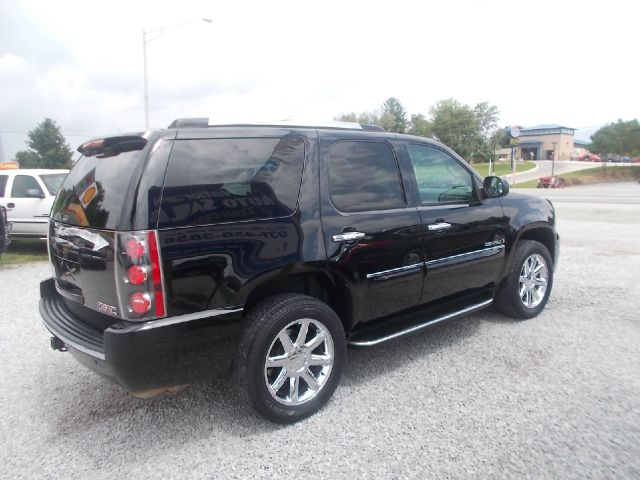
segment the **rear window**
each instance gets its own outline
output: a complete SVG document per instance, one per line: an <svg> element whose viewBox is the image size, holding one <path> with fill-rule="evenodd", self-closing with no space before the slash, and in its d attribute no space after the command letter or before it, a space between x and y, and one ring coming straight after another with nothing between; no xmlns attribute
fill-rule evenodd
<svg viewBox="0 0 640 480"><path fill-rule="evenodd" d="M50 195L56 195L61 186L63 181L66 176L66 173L61 173L57 174L44 174L39 176L45 185Z"/></svg>
<svg viewBox="0 0 640 480"><path fill-rule="evenodd" d="M278 138L250 138L177 140L174 145L169 162L163 191L159 226L185 226L289 216L295 211L298 197L305 154L305 145L303 140L286 136Z"/></svg>
<svg viewBox="0 0 640 480"><path fill-rule="evenodd" d="M331 146L329 161L330 194L332 203L341 211L348 212L379 210L401 208L405 206L404 196L394 152L389 144L381 142L347 141L341 141Z"/></svg>
<svg viewBox="0 0 640 480"><path fill-rule="evenodd" d="M140 151L133 151L120 154L109 158L81 157L63 181L51 213L53 220L73 225L107 229L116 229L117 222L123 208L123 200L128 189L132 173L143 157Z"/></svg>

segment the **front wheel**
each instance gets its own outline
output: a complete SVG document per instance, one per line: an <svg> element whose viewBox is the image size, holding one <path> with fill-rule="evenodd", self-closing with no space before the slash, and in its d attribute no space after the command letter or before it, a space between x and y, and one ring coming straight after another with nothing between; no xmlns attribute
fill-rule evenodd
<svg viewBox="0 0 640 480"><path fill-rule="evenodd" d="M339 318L331 308L316 298L295 294L283 294L265 300L252 309L245 319L242 338L239 343L234 374L236 387L242 399L266 418L277 423L293 423L315 413L329 400L339 383L346 355L346 344L344 331Z"/></svg>
<svg viewBox="0 0 640 480"><path fill-rule="evenodd" d="M528 319L536 316L544 309L550 294L553 282L553 265L549 251L543 244L530 240L520 240L514 253L511 267L509 273L496 293L495 302L496 307L503 313L509 316L520 319Z"/></svg>

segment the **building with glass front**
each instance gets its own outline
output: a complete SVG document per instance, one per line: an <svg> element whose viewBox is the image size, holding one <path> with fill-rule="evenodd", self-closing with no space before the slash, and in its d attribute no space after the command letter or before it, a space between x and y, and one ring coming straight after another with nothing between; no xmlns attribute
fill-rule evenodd
<svg viewBox="0 0 640 480"><path fill-rule="evenodd" d="M574 153L574 134L576 129L554 124L544 124L525 128L521 128L516 154L516 158L520 158L524 160L553 160L555 154L555 160L571 160Z"/></svg>

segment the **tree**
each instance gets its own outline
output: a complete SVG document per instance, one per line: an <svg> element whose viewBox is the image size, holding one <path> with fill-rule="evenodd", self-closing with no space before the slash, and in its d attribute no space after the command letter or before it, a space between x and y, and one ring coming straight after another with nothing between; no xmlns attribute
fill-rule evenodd
<svg viewBox="0 0 640 480"><path fill-rule="evenodd" d="M407 133L418 136L429 137L433 135L431 123L429 121L423 114L412 114Z"/></svg>
<svg viewBox="0 0 640 480"><path fill-rule="evenodd" d="M480 134L484 139L488 140L495 134L498 129L497 123L499 114L498 106L491 105L487 102L482 102L475 105L474 112L479 124Z"/></svg>
<svg viewBox="0 0 640 480"><path fill-rule="evenodd" d="M398 99L394 97L390 97L382 104L382 114L380 118L380 124L386 131L397 133L405 133L407 126L406 110Z"/></svg>
<svg viewBox="0 0 640 480"><path fill-rule="evenodd" d="M592 144L590 150L602 154L614 154L630 156L636 156L640 155L640 124L637 119L629 121L622 121L620 118L616 123L612 123L605 126L596 131L591 137Z"/></svg>
<svg viewBox="0 0 640 480"><path fill-rule="evenodd" d="M450 147L465 159L470 160L473 154L477 152L482 141L482 137L480 133L480 123L474 111L470 106L462 104L456 100L452 99L446 99L438 102L430 109L431 119L431 128L434 135L443 143Z"/></svg>
<svg viewBox="0 0 640 480"><path fill-rule="evenodd" d="M362 112L358 114L352 112L347 114L343 114L339 116L334 118L334 119L338 121L358 123L363 124L370 124L374 125L379 124L379 116L377 112Z"/></svg>
<svg viewBox="0 0 640 480"><path fill-rule="evenodd" d="M21 168L70 168L72 165L72 153L60 131L58 125L52 119L46 118L28 133L29 140L26 142L29 149L17 153L15 158Z"/></svg>
<svg viewBox="0 0 640 480"><path fill-rule="evenodd" d="M495 157L495 150L499 147L503 133L497 125L499 112L498 107L487 102L480 102L474 108L474 113L478 122L479 134L479 139L474 154L474 158L480 159L485 162Z"/></svg>

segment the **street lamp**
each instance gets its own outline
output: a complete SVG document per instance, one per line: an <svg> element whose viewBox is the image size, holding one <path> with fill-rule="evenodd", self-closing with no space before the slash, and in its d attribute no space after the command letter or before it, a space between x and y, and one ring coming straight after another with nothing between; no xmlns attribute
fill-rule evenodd
<svg viewBox="0 0 640 480"><path fill-rule="evenodd" d="M155 40L161 36L177 29L189 23L196 21L202 21L208 23L212 23L211 19L204 18L200 19L192 19L149 31L143 30L143 52L144 74L144 90L145 112L145 129L149 129L149 111L148 88L147 59L146 47L148 42Z"/></svg>

